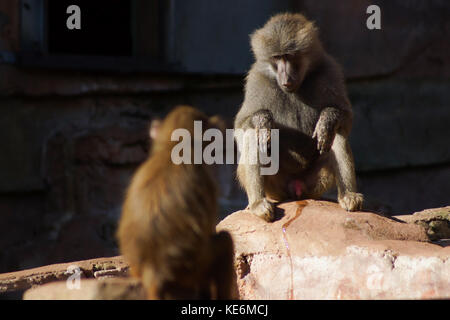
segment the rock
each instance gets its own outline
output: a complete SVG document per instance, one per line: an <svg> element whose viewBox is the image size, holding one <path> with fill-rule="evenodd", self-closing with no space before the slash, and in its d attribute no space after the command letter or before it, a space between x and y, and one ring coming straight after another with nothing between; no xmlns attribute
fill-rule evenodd
<svg viewBox="0 0 450 320"><path fill-rule="evenodd" d="M417 224L423 226L426 230L429 237L433 240L450 239L450 206L434 209L429 209L414 213L413 215L397 216L397 218L404 221L408 223L412 223Z"/></svg>
<svg viewBox="0 0 450 320"><path fill-rule="evenodd" d="M51 282L68 279L73 273L74 267L79 269L81 278L98 278L107 277L111 275L120 276L126 276L129 268L121 256L108 258L100 258L61 264L50 265L38 268L15 272L0 274L0 294L5 292L26 290L32 287L39 286Z"/></svg>
<svg viewBox="0 0 450 320"><path fill-rule="evenodd" d="M450 298L450 247L445 248L431 243L423 226L368 212L346 212L335 203L310 200L280 204L278 214L280 219L270 224L242 210L226 217L216 229L230 231L235 244L235 263L237 270L239 292L242 299L417 299Z"/></svg>
<svg viewBox="0 0 450 320"><path fill-rule="evenodd" d="M97 280L93 279L81 280L78 289L75 287L69 287L66 283L66 281L62 281L46 284L45 285L30 289L25 292L23 298L25 300L141 300L145 299L145 292L140 282L130 278L115 278L113 279Z"/></svg>

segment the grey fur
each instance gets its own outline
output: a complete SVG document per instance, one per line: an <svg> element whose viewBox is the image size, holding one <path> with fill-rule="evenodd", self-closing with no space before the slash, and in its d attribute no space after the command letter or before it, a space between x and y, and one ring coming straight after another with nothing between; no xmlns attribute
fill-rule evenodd
<svg viewBox="0 0 450 320"><path fill-rule="evenodd" d="M363 198L362 194L357 193L353 156L347 139L352 127L352 111L350 102L347 96L344 77L340 67L333 58L324 51L317 35L317 28L303 16L299 14L282 14L274 17L261 29L252 34L252 46L257 60L251 68L246 79L244 102L235 119L235 129L259 128L271 129L276 128L280 130L280 171L274 176L259 176L259 165L250 165L240 164L238 168L238 178L248 194L250 211L268 221L273 220L273 204L267 201L266 197L279 201L296 198L289 190L289 184L293 181L300 181L302 192L301 198L318 198L333 185L337 185L339 203L345 210L352 211L361 209ZM280 55L278 38L282 37L285 44L289 42L289 36L291 32L292 47L298 48L298 61L299 69L293 77L299 80L299 86L294 92L287 92L281 89L275 71L271 71L271 55ZM248 152L238 145L241 154ZM271 122L267 120L267 113L272 116ZM292 65L297 65L295 59Z"/></svg>

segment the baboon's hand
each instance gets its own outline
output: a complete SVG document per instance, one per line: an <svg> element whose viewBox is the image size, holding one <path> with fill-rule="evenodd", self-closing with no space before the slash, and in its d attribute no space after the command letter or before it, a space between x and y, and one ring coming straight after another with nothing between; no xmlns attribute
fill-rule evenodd
<svg viewBox="0 0 450 320"><path fill-rule="evenodd" d="M330 151L332 145L336 134L336 125L328 121L324 118L320 118L316 125L312 138L317 138L317 148L320 154Z"/></svg>
<svg viewBox="0 0 450 320"><path fill-rule="evenodd" d="M252 124L256 131L259 151L266 154L270 144L271 136L271 129L273 126L273 118L271 112L267 110L262 110L255 113L252 117Z"/></svg>

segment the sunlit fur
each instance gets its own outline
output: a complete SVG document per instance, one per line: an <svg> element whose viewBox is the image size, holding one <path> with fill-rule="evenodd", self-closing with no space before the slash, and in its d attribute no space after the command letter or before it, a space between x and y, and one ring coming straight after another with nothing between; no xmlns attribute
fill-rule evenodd
<svg viewBox="0 0 450 320"><path fill-rule="evenodd" d="M345 210L352 211L361 209L363 196L357 192L353 158L348 140L352 125L352 108L347 95L344 76L339 64L325 52L319 40L317 26L300 14L283 13L272 17L262 28L255 31L251 36L251 46L256 60L246 78L244 101L235 119L235 128L244 129L252 128L254 123L262 123L254 118L272 116L273 127L260 129L280 129L280 170L275 176L259 176L259 166L240 164L238 168L238 178L247 193L249 201L249 211L269 221L273 218L273 205L267 202L266 197L279 201L298 198L298 194L291 194L289 186L293 184L304 186L300 198L318 198L326 191L336 184L338 191L338 201ZM282 55L290 55L282 59L291 63L289 67L295 86L291 88L284 88L280 82L280 73L276 68L276 62ZM243 158L248 152L237 141Z"/></svg>
<svg viewBox="0 0 450 320"><path fill-rule="evenodd" d="M251 46L256 59L260 61L269 59L273 56L287 54L295 54L299 52L303 54L307 54L313 50L317 50L321 45L318 36L318 31L313 22L309 21L301 14L294 14L287 13L275 15L260 29L255 31L251 36Z"/></svg>
<svg viewBox="0 0 450 320"><path fill-rule="evenodd" d="M183 106L177 108L168 115L158 129L158 133L152 132L155 137L149 158L139 168L135 174L127 191L117 234L121 252L129 262L132 275L141 279L150 299L227 299L231 297L231 290L233 283L233 246L231 238L226 231L216 235L215 228L217 221L217 189L216 182L207 165L183 164L175 165L171 159L171 151L176 142L170 140L173 130L180 128L187 129L193 138L194 128L194 121L202 121L205 130L214 126L208 117L192 107Z"/></svg>

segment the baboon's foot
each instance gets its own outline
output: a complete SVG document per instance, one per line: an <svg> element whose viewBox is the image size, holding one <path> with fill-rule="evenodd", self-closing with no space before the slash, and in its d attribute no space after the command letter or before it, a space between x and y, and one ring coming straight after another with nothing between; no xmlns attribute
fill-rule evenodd
<svg viewBox="0 0 450 320"><path fill-rule="evenodd" d="M340 206L344 209L348 211L358 211L362 209L363 199L363 194L359 193L351 192L346 192L343 196L338 199Z"/></svg>
<svg viewBox="0 0 450 320"><path fill-rule="evenodd" d="M248 206L247 210L268 222L272 222L275 218L274 213L275 205L269 201L265 198L258 200Z"/></svg>

